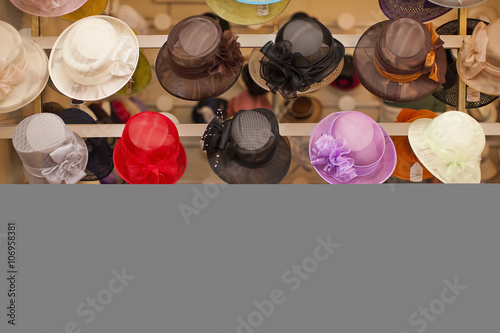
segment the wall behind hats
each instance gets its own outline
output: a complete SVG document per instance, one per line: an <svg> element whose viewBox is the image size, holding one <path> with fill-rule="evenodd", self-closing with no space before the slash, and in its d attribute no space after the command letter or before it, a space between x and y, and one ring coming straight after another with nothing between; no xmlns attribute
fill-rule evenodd
<svg viewBox="0 0 500 333"><path fill-rule="evenodd" d="M361 34L374 23L387 19L380 9L377 0L334 1L330 0L291 0L285 11L274 20L257 27L243 26L231 23L231 30L238 34L269 34L275 32L296 12L303 11L316 18L328 27L333 34ZM109 0L105 13L116 15L119 5L128 5L135 9L148 24L148 34L168 34L173 25L186 17L211 12L204 0ZM341 97L350 96L355 102L354 109L364 112L373 118L378 119L380 101L360 85L351 91L341 91L331 86L327 86L309 96L319 98L323 106L323 116L339 110L338 104ZM164 91L154 75L154 65L158 49L144 50L153 70L153 78L150 85L143 91L135 95L153 111L160 111L155 107L158 97L167 96L173 100L172 113L183 123L191 123L191 111L196 102L186 101L173 97ZM188 168L180 183L190 183L201 182L208 178L217 179L206 162L206 157L200 149L199 138L183 138L182 140L188 151ZM22 168L9 140L0 140L0 183L22 183ZM31 27L31 16L22 13L7 0L0 0L0 18L12 24L18 29ZM73 22L58 18L40 18L40 28L42 36L57 36ZM296 182L325 183L315 172L307 172L300 168L290 177L286 178L284 182ZM42 102L58 102L67 108L71 106L69 98L61 95L48 86L42 95ZM477 15L487 12L488 7L492 7L500 13L500 0L488 0L468 11ZM158 13L169 14L172 23L167 30L158 30L154 24L154 18ZM220 98L229 100L246 88L241 80ZM445 15L433 21L436 26L457 18L458 10L453 10ZM351 28L344 30L339 27L338 20L345 17L353 19ZM283 101L281 97L268 93L267 97L279 106ZM241 50L247 58L252 49L246 48ZM107 100L126 98L122 96L113 96ZM348 48L345 53L352 54L353 48Z"/></svg>

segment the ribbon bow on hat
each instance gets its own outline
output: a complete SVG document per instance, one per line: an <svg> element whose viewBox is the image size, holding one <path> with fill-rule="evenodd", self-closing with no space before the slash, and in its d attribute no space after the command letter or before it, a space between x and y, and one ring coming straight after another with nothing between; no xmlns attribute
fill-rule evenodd
<svg viewBox="0 0 500 333"><path fill-rule="evenodd" d="M79 145L76 140L55 150L49 154L52 159L57 165L47 168L41 169L41 175L46 178L50 184L60 184L63 180L68 184L75 184L87 174L82 169L82 162L84 162L87 154L87 148Z"/></svg>
<svg viewBox="0 0 500 333"><path fill-rule="evenodd" d="M231 131L231 121L222 122L219 111L217 117L214 117L207 127L202 137L203 143L203 150L209 152L207 153L212 153L218 150L224 150L225 154L230 158L234 157L235 147L235 143L231 139L230 133Z"/></svg>
<svg viewBox="0 0 500 333"><path fill-rule="evenodd" d="M135 61L136 50L134 47L126 48L127 42L128 44L131 38L129 36L126 36L118 38L117 45L110 59L113 63L111 73L116 76L124 76L128 75L134 71L135 66L134 59Z"/></svg>
<svg viewBox="0 0 500 333"><path fill-rule="evenodd" d="M349 181L357 176L357 171L353 168L354 162L353 158L342 156L348 154L351 150L350 145L345 139L340 137L335 139L330 135L325 133L314 143L314 147L311 151L311 164L322 168L322 169L328 176L332 177L338 181L344 183Z"/></svg>
<svg viewBox="0 0 500 333"><path fill-rule="evenodd" d="M5 99L7 95L11 92L13 86L21 82L25 76L26 71L28 66L24 52L20 60L17 64L12 64L6 68L6 63L5 59L0 59L0 100Z"/></svg>
<svg viewBox="0 0 500 333"><path fill-rule="evenodd" d="M472 79L481 72L487 67L486 60L486 55L489 39L484 22L479 22L473 32L471 38L466 38L464 42L464 46L461 52L463 59L463 63L466 69L464 74L467 79Z"/></svg>
<svg viewBox="0 0 500 333"><path fill-rule="evenodd" d="M218 74L222 77L239 75L242 66L245 60L240 50L240 43L237 42L238 36L234 33L228 30L225 30L220 45L219 51L214 54L212 63L208 69L208 74L213 75Z"/></svg>

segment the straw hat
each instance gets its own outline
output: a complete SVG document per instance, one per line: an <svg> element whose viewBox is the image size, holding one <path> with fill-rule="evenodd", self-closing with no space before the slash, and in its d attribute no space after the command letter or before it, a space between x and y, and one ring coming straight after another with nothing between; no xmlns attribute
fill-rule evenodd
<svg viewBox="0 0 500 333"><path fill-rule="evenodd" d="M317 98L306 96L301 96L292 100L285 100L282 106L284 113L280 118L280 122L289 123L316 123L320 119L322 115L323 107L321 103Z"/></svg>
<svg viewBox="0 0 500 333"><path fill-rule="evenodd" d="M446 70L446 56L442 41L437 34L432 23L425 24L410 18L402 18L394 20L389 20L377 23L371 27L362 35L357 44L354 53L354 65L355 71L362 85L373 94L388 101L399 102L408 102L422 99L434 93L444 81Z"/></svg>
<svg viewBox="0 0 500 333"><path fill-rule="evenodd" d="M49 74L47 67L48 60L45 52L29 38L21 35L14 27L4 21L0 21L0 55L0 113L13 111L19 109L33 101L43 90L48 82Z"/></svg>
<svg viewBox="0 0 500 333"><path fill-rule="evenodd" d="M463 8L475 6L482 3L486 1L487 0L427 0L430 2L436 4L440 6L454 8Z"/></svg>
<svg viewBox="0 0 500 333"><path fill-rule="evenodd" d="M495 42L500 34L500 18L487 25L483 22L478 22L472 35L465 38L464 44L458 54L457 63L458 73L465 83L476 90L489 95L500 96L500 44Z"/></svg>
<svg viewBox="0 0 500 333"><path fill-rule="evenodd" d="M359 80L356 75L354 71L353 62L353 57L350 55L344 55L344 61L343 68L340 74L331 84L334 87L341 90L351 90L359 85Z"/></svg>
<svg viewBox="0 0 500 333"><path fill-rule="evenodd" d="M423 22L429 21L439 17L452 10L448 8L434 4L426 0L379 0L379 6L383 13L390 19L395 19L407 17Z"/></svg>
<svg viewBox="0 0 500 333"><path fill-rule="evenodd" d="M252 1L253 3L236 0L205 0L208 6L220 17L230 22L242 25L258 25L272 20L284 11L291 0L256 1Z"/></svg>
<svg viewBox="0 0 500 333"><path fill-rule="evenodd" d="M241 72L244 61L237 35L228 30L223 32L219 24L212 18L202 15L198 15L183 19L173 27L166 42L161 48L157 56L155 69L158 80L164 89L173 96L187 100L201 100L219 96L231 88L237 80Z"/></svg>
<svg viewBox="0 0 500 333"><path fill-rule="evenodd" d="M24 119L17 125L12 138L12 143L22 162L25 176L30 184L75 184L86 175L85 170L88 159L88 152L87 147L82 138L68 128L60 117L51 113L38 113L30 116Z"/></svg>
<svg viewBox="0 0 500 333"><path fill-rule="evenodd" d="M170 118L157 112L146 111L137 114L130 118L126 124L121 138L117 142L114 149L113 156L115 167L118 173L127 183L134 184L172 184L177 182L181 178L185 171L186 167L186 153L184 147L180 142L178 132L176 126Z"/></svg>
<svg viewBox="0 0 500 333"><path fill-rule="evenodd" d="M87 0L53 0L49 1L45 0L10 0L16 7L22 11L32 15L44 17L55 17L64 15L74 11L84 5Z"/></svg>
<svg viewBox="0 0 500 333"><path fill-rule="evenodd" d="M433 96L443 102L453 107L458 107L457 81L459 76L457 70L457 62L456 62L458 50L454 49L447 49L446 52L448 65L445 77L446 81L437 91L433 93ZM497 96L488 95L477 91L471 87L467 86L466 88L465 109L480 108L489 104L498 98ZM458 35L459 31L459 24L458 20L453 20L442 25L436 29L436 32L441 35ZM473 33L474 29L481 20L473 19L467 19L467 35L471 35Z"/></svg>
<svg viewBox="0 0 500 333"><path fill-rule="evenodd" d="M308 17L297 17L287 22L278 32L274 42L269 41L261 48L252 50L249 59L249 71L252 78L259 86L274 93L278 92L285 98L294 98L301 94L315 91L329 84L339 76L343 68L345 49L342 43L332 37L331 32L318 20Z"/></svg>
<svg viewBox="0 0 500 333"><path fill-rule="evenodd" d="M415 154L425 167L436 177L444 183L479 183L481 179L480 167L481 155L486 141L484 131L478 122L466 113L458 111L447 111L433 119L418 119L411 123L408 133L409 142Z"/></svg>
<svg viewBox="0 0 500 333"><path fill-rule="evenodd" d="M273 112L268 109L261 108L249 110L239 110L233 117L222 121L220 114L209 123L202 137L204 151L206 151L209 164L216 175L229 184L275 184L280 182L288 172L291 162L291 154L289 145L279 133L278 122Z"/></svg>
<svg viewBox="0 0 500 333"><path fill-rule="evenodd" d="M432 173L427 170L417 158L411 147L407 136L392 136L391 138L394 143L397 155L397 161L395 169L392 175L398 178L418 182L433 177ZM401 110L394 122L397 123L410 123L418 119L427 118L432 119L438 116L437 114L432 111L424 109L417 110L406 108Z"/></svg>
<svg viewBox="0 0 500 333"><path fill-rule="evenodd" d="M133 30L121 20L108 16L99 15L84 18L72 24L61 33L55 43L49 58L49 70L51 79L55 87L63 94L74 99L86 101L93 101L103 99L114 94L127 84L135 71L139 58L139 43Z"/></svg>
<svg viewBox="0 0 500 333"><path fill-rule="evenodd" d="M343 111L330 114L319 122L312 132L309 143L309 152L311 163L318 174L327 182L333 184L373 184L385 182L393 173L396 163L396 152L393 142L383 128L370 117L358 111Z"/></svg>

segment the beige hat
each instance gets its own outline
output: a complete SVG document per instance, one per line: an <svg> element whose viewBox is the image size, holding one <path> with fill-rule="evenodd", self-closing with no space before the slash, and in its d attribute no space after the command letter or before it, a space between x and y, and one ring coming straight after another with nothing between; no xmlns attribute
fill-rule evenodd
<svg viewBox="0 0 500 333"><path fill-rule="evenodd" d="M498 19L488 25L482 22L478 23L474 30L473 34L464 40L464 45L458 54L457 63L458 72L465 83L476 90L489 95L500 96L500 43L495 42L500 34L500 19Z"/></svg>
<svg viewBox="0 0 500 333"><path fill-rule="evenodd" d="M81 19L72 24L61 33L55 43L49 58L49 71L53 84L60 92L69 97L77 100L90 101L101 100L114 94L124 87L131 78L137 66L139 58L139 43L134 31L122 21L114 17L98 15Z"/></svg>

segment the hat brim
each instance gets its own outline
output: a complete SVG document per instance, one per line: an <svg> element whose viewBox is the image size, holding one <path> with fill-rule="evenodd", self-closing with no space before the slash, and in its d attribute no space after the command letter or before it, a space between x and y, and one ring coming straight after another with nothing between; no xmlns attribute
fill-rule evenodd
<svg viewBox="0 0 500 333"><path fill-rule="evenodd" d="M258 86L270 92L270 88L266 85L266 81L261 77L260 72L260 60L265 56L260 50L260 48L254 48L251 53L249 57L249 64L248 62L250 76ZM308 90L303 92L297 91L297 96L299 96L314 92L326 86L331 84L340 74L344 66L344 60L343 56L336 68L328 75L320 81L315 83L310 86Z"/></svg>
<svg viewBox="0 0 500 333"><path fill-rule="evenodd" d="M270 21L282 13L289 4L290 0L283 0L278 2L272 3L268 5L269 11L266 16L262 16L258 15L258 7L257 5L242 3L235 0L206 0L207 5L220 17L230 22L242 25L258 25Z"/></svg>
<svg viewBox="0 0 500 333"><path fill-rule="evenodd" d="M288 111L281 117L280 122L289 123L317 123L321 119L323 108L320 102L314 98L310 98L314 112L308 116L303 118L296 117L292 113ZM283 106L286 107L291 108L291 104L290 106ZM290 103L294 103L291 100Z"/></svg>
<svg viewBox="0 0 500 333"><path fill-rule="evenodd" d="M10 0L12 4L22 11L29 14L36 16L45 17L56 17L64 15L72 12L84 5L87 0L69 0L63 5L59 7L51 9L45 9L30 5L21 0Z"/></svg>
<svg viewBox="0 0 500 333"><path fill-rule="evenodd" d="M482 3L486 1L487 0L467 0L463 1L466 3L462 4L458 4L458 1L454 0L427 0L430 2L437 5L449 8L465 8L475 6Z"/></svg>
<svg viewBox="0 0 500 333"><path fill-rule="evenodd" d="M114 148L113 155L113 159L116 171L122 179L126 182L130 184L142 184L135 180L134 174L130 173L128 167L129 163L123 158L123 140L120 138L117 142ZM173 181L169 183L163 183L166 184L173 184L177 182L183 175L186 169L187 161L186 153L183 145L179 142L179 153L176 162L178 171Z"/></svg>
<svg viewBox="0 0 500 333"><path fill-rule="evenodd" d="M25 55L28 66L22 81L16 85L12 87L12 89L6 97L0 101L0 113L15 111L29 104L39 96L47 85L49 79L48 62L48 58L44 50L29 38L25 36L21 35L22 42L25 50Z"/></svg>
<svg viewBox="0 0 500 333"><path fill-rule="evenodd" d="M332 177L327 175L318 167L313 165L313 167L320 176L326 181L331 184L378 184L383 183L391 176L395 169L397 156L395 148L392 140L382 127L380 127L384 135L385 147L384 154L376 168L373 172L365 176L358 176L344 183L338 181ZM322 134L328 132L332 121L341 114L334 113L325 118L317 124L312 133L309 143L309 153L310 157L313 144L315 142L320 138Z"/></svg>
<svg viewBox="0 0 500 333"><path fill-rule="evenodd" d="M403 83L399 83L391 81L381 75L375 66L374 57L374 48L378 37L385 27L391 23L391 19L374 24L360 38L355 49L353 63L355 72L362 85L370 92L376 96L388 101L399 102L408 102L420 100L432 94L439 88L441 84L429 78L428 75L423 75L414 81ZM436 57L436 64L442 68L446 68L446 54L444 48L440 47L435 51Z"/></svg>
<svg viewBox="0 0 500 333"><path fill-rule="evenodd" d="M390 19L397 19L405 17L409 17L422 22L426 22L442 16L453 9L429 3L427 0L400 1L390 0L379 0L379 6L383 13Z"/></svg>
<svg viewBox="0 0 500 333"><path fill-rule="evenodd" d="M87 0L84 5L73 11L65 15L59 16L63 19L73 21L77 21L83 18L90 16L99 15L103 13L108 3L108 0Z"/></svg>
<svg viewBox="0 0 500 333"><path fill-rule="evenodd" d="M400 179L407 180L411 180L410 175L410 170L414 163L419 163L423 167L422 176L422 180L428 179L433 177L433 174L429 172L417 158L413 163L407 159L403 157L402 151L408 148L409 142L406 136L401 137L397 136L398 137L391 137L393 141L396 151L397 157L397 161L395 169L392 175Z"/></svg>
<svg viewBox="0 0 500 333"><path fill-rule="evenodd" d="M147 88L150 83L152 79L152 73L151 66L147 58L141 50L139 53L139 58L137 66L132 76L132 82L130 92L129 90L127 84L115 93L118 95L129 95L138 93Z"/></svg>
<svg viewBox="0 0 500 333"><path fill-rule="evenodd" d="M218 97L230 89L236 82L241 74L242 66L239 71L238 75L221 77L217 74L213 75L209 75L198 79L190 79L179 76L172 70L167 58L170 57L167 50L167 43L165 43L160 50L156 59L155 68L156 75L159 82L165 91L178 98L191 101L198 101Z"/></svg>
<svg viewBox="0 0 500 333"><path fill-rule="evenodd" d="M128 47L136 48L135 55L131 56L136 67L139 60L139 44L136 35L130 27L122 21L114 17L102 15L98 15L81 19L73 23L60 34L53 46L49 59L49 71L52 82L59 92L71 98L84 101L94 101L101 100L114 94L124 87L131 78L135 70L128 75L120 76L111 75L105 82L95 85L82 85L72 80L67 73L63 59L63 46L68 34L77 24L81 24L88 19L98 18L106 21L115 27L118 37L128 36L130 39Z"/></svg>
<svg viewBox="0 0 500 333"><path fill-rule="evenodd" d="M445 176L441 174L436 166L439 158L431 149L424 136L424 130L432 121L432 119L422 118L423 119L418 119L411 123L408 132L408 139L413 150L418 159L421 161L424 167L443 183L451 183ZM475 168L474 178L470 180L470 183L480 183L481 175L479 164L476 170Z"/></svg>
<svg viewBox="0 0 500 333"><path fill-rule="evenodd" d="M222 150L211 153L207 153L207 158L210 166L215 173L224 181L229 184L277 184L285 177L288 172L291 162L291 151L289 145L281 135L278 139L278 146L271 161L262 167L254 168L248 168L237 163Z"/></svg>
<svg viewBox="0 0 500 333"><path fill-rule="evenodd" d="M43 177L37 177L31 174L23 167L24 174L29 184L51 184ZM87 150L87 147L84 140L77 134L73 132L77 142L80 146L85 147L85 150ZM83 163L81 164L85 166L88 164L88 158L89 158L88 154L85 154ZM64 182L61 184L65 184ZM84 169L81 170L85 171Z"/></svg>

